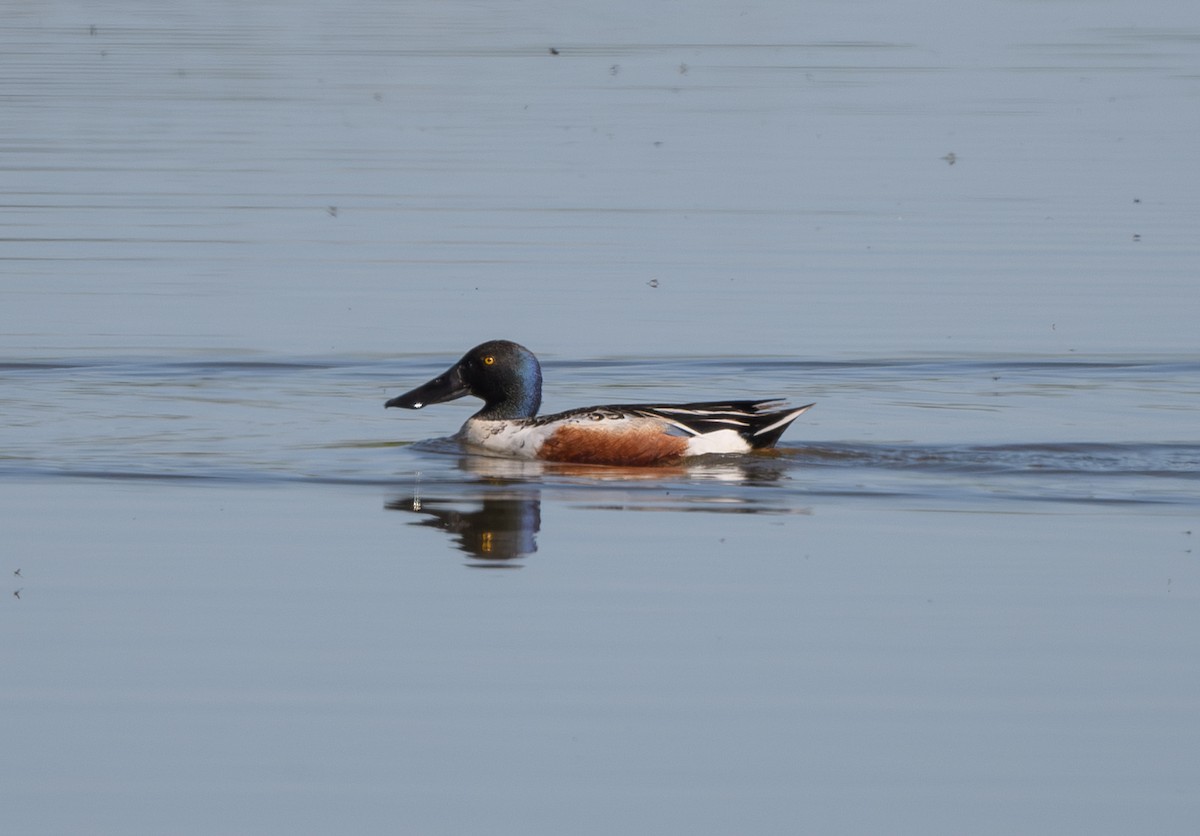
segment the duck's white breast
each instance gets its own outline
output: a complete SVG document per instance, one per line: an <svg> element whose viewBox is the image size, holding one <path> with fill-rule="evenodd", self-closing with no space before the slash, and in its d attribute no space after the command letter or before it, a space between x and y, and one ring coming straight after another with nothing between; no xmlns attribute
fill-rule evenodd
<svg viewBox="0 0 1200 836"><path fill-rule="evenodd" d="M517 421L493 421L471 418L463 426L458 435L463 444L501 455L531 459L536 457L545 440L552 431L543 426L539 426Z"/></svg>

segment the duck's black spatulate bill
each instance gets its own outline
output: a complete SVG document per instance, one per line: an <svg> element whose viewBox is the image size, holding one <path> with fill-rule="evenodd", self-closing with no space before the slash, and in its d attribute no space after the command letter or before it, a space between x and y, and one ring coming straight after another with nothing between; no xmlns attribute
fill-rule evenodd
<svg viewBox="0 0 1200 836"><path fill-rule="evenodd" d="M427 405L451 401L469 394L468 386L462 377L460 367L456 365L441 375L406 393L391 399L385 403L385 408L397 407L411 409L420 409Z"/></svg>

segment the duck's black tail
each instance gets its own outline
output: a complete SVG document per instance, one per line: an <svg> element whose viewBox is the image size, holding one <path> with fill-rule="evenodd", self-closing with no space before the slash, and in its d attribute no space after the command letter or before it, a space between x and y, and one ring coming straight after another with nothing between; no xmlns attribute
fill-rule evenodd
<svg viewBox="0 0 1200 836"><path fill-rule="evenodd" d="M811 403L800 407L773 411L756 411L752 418L748 419L749 427L739 432L750 444L753 450L773 447L793 421L816 404ZM762 408L779 402L766 402L755 405Z"/></svg>

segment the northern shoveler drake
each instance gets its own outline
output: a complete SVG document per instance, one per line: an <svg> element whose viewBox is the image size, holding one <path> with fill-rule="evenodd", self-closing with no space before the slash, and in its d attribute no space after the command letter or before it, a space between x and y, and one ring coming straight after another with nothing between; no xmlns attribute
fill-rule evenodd
<svg viewBox="0 0 1200 836"><path fill-rule="evenodd" d="M484 400L484 407L465 422L457 436L467 446L503 456L570 463L635 466L670 464L687 457L717 453L739 453L773 447L787 427L814 404L794 408L772 409L782 404L781 400L732 400L669 405L610 405L581 408L539 417L543 382L540 365L533 353L512 341L492 340L472 349L447 371L415 389L387 401L384 406L417 409L471 395Z"/></svg>

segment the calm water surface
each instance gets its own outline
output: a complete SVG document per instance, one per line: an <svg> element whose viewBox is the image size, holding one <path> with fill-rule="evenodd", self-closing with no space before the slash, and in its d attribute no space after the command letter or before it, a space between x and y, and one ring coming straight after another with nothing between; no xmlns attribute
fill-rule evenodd
<svg viewBox="0 0 1200 836"><path fill-rule="evenodd" d="M450 436L477 407L469 400L418 412L382 412L384 399L435 375L457 358L446 357L154 361L85 359L10 363L0 367L11 439L0 458L0 477L199 480L224 482L439 486L472 492L492 482L597 485L609 492L614 482L675 486L675 501L728 493L752 505L790 506L818 496L925 498L968 505L1003 500L1188 504L1195 502L1200 468L1200 443L1192 425L1200 392L1200 362L1178 358L1138 361L981 359L814 363L761 358L546 361L547 411L596 403L696 400L713 397L790 396L794 402L818 401L772 453L702 459L686 467L645 470L577 467L465 455Z"/></svg>
<svg viewBox="0 0 1200 836"><path fill-rule="evenodd" d="M1200 294L1199 15L1190 3L992 3L966 14L954 3L761 3L680 6L440 3L0 4L0 729L0 797L6 826L20 833L1191 833L1200 814L1200 550ZM775 396L815 403L771 455L717 458L660 470L568 467L468 456L446 439L472 411L465 401L411 413L381 406L489 337L518 339L544 358L547 411L595 403Z"/></svg>

